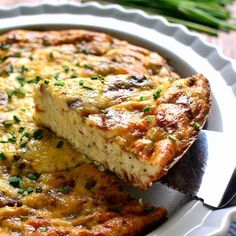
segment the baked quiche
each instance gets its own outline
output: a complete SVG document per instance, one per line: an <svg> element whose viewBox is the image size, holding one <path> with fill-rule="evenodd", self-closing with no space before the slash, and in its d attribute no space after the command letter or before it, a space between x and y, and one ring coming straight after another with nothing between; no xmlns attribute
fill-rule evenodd
<svg viewBox="0 0 236 236"><path fill-rule="evenodd" d="M85 39L84 46L79 45L72 57L77 57L74 63L63 61L64 65L60 65L60 57L54 47L53 58L49 59L49 64L44 70L48 70L52 63L58 62L57 66L64 70L62 75L55 72L46 79L39 82L35 89L34 97L36 105L34 118L36 122L51 129L60 137L67 139L77 150L83 153L91 160L102 169L108 169L124 180L135 186L146 189L163 176L183 155L195 140L201 128L204 124L210 108L210 90L208 80L202 75L196 75L186 78L181 78L174 73L162 57L155 53L129 44L103 34L102 45L98 47L100 40L96 45L97 39ZM77 71L77 62L80 68L85 63L90 73ZM60 44L52 35L47 41L48 45ZM105 71L101 61L107 61ZM70 38L69 44L71 48L74 41ZM104 42L108 43L103 47ZM68 41L70 36L66 36ZM99 59L100 63L96 64Z"/></svg>
<svg viewBox="0 0 236 236"><path fill-rule="evenodd" d="M144 103L148 106L148 97L151 90L144 91L148 86L149 76L158 77L161 84L168 84L169 78L178 78L167 65L164 59L157 54L129 44L102 33L97 33L81 30L73 30L40 32L20 30L15 30L0 36L0 235L54 235L103 236L142 235L158 225L166 219L167 213L164 208L151 206L133 197L123 190L117 177L106 171L102 173L82 154L74 149L68 142L61 137L57 137L50 129L37 125L32 117L35 107L32 95L33 87L39 85L40 90L37 94L41 97L55 90L58 96L64 96L62 102L66 102L66 109L75 111L82 126L77 127L78 132L91 128L98 139L90 145L91 150L97 149L99 156L104 144L99 130L108 131L114 126L114 134L118 132L117 125L108 122L105 118L110 112L104 101L111 107L117 106L119 100L121 105L127 100L127 108L129 107L130 91L122 86L133 74L132 80L134 85L133 96L138 105ZM137 85L136 78L141 78L143 89L143 99L134 96ZM121 135L120 138L114 138L114 142L119 142L122 148L121 152L127 152ZM125 123L121 123L120 132L134 133L135 127L132 132L126 127ZM72 85L70 103L65 100L68 95L68 87ZM98 126L91 125L102 118L106 122ZM107 90L108 99L103 91L105 85L114 89ZM117 87L120 80L120 96L117 95ZM137 125L139 126L140 115L137 111ZM61 110L53 115L61 117ZM58 127L67 126L65 120ZM154 122L154 117L150 122L145 118L148 125ZM95 99L100 90L100 99ZM41 111L41 107L37 106L36 111ZM118 122L122 113L117 114ZM80 102L84 108L80 111ZM130 115L134 111L131 106ZM128 118L124 112L124 119ZM84 140L90 138L83 136ZM73 90L78 86L78 91ZM202 121L202 116L197 120ZM107 143L108 148L112 147Z"/></svg>

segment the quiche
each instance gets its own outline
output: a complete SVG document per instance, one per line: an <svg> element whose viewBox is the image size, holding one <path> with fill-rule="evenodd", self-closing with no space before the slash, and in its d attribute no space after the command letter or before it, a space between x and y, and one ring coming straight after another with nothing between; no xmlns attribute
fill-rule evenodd
<svg viewBox="0 0 236 236"><path fill-rule="evenodd" d="M64 73L62 77L55 72L46 80L38 82L34 92L35 105L34 121L49 128L59 136L64 138L72 144L76 150L80 151L102 169L107 169L113 172L122 179L141 189L146 189L163 176L183 155L194 141L205 122L210 109L211 102L209 82L202 74L194 75L187 78L181 78L172 71L163 58L156 53L129 44L109 36L103 35L110 42L102 46L106 42L103 38L101 47L97 39L85 39L84 48L80 45L74 56L80 55L79 67L85 63L92 73L78 73L75 68L77 64L63 62ZM46 42L50 45L60 44L52 35ZM96 64L98 60L107 62L106 70L103 70L103 64ZM60 57L55 52L52 61L60 61ZM73 39L67 35L67 40L72 48Z"/></svg>
<svg viewBox="0 0 236 236"><path fill-rule="evenodd" d="M77 92L76 99L66 103L68 113L71 109L77 113L83 129L93 129L98 138L90 148L98 147L100 130L106 131L114 124L105 122L106 126L93 126L91 122L96 122L96 114L103 119L110 113L109 108L105 106L103 89L105 85L114 88L108 91L113 99L105 99L110 107L118 105L119 99L121 106L126 96L128 109L130 91L122 87L125 80L130 81L131 74L135 93L136 87L136 78L141 78L144 101L136 103L148 105L148 98L151 90L143 91L149 86L143 76L157 78L163 86L178 77L159 55L129 44L102 33L98 33L82 30L72 30L41 32L21 30L15 30L0 36L0 235L56 235L103 236L142 235L163 222L167 216L166 209L142 203L141 199L137 199L122 189L119 179L108 171L100 172L83 153L76 150L62 137L58 137L49 129L35 123L33 116L35 106L32 94L33 88L39 84L39 97L43 96L57 90L57 96L62 96L64 102L67 96L66 90L69 86L77 86L79 90L75 92L75 87L71 90L71 99ZM121 126L120 133L131 132L125 127ZM117 94L117 87L120 81L121 96ZM37 104L36 111L41 111L41 107ZM133 94L134 101L141 100ZM61 111L57 111L54 115L59 117ZM95 99L100 90L100 99ZM80 111L81 101L84 108ZM68 128L64 120L62 125ZM116 142L124 140L115 138ZM116 124L113 132L117 132ZM82 86L80 80L85 80ZM94 114L93 119L88 116ZM199 123L203 119L199 116ZM122 150L126 151L124 144ZM137 112L137 118L141 116ZM88 88L90 85L94 90Z"/></svg>

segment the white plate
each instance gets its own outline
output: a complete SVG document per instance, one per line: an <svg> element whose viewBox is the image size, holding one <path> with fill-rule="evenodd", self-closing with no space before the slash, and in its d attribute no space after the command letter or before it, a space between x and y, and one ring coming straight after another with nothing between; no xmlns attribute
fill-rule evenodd
<svg viewBox="0 0 236 236"><path fill-rule="evenodd" d="M235 99L236 89L236 64L223 56L217 49L204 42L198 35L190 32L183 26L168 23L164 18L155 16L148 16L144 12L136 10L127 10L116 5L112 5L102 6L96 3L90 3L88 4L61 4L57 5L49 4L17 6L13 8L9 8L0 9L0 33L16 28L45 29L84 28L100 31L105 31L115 36L156 51L168 59L175 69L183 76L187 76L194 73L199 72L203 73L210 80L213 96L213 106L207 124L207 129L211 130L229 132L235 129L235 122L236 118L232 109L236 107ZM149 234L149 236L160 235L164 236L175 235L226 235L231 220L236 217L236 206L218 210L213 210L205 207L201 201L187 199L184 195L169 189L159 184L155 184L149 191L140 191L133 189L129 189L132 193L150 203L163 206L167 208L169 212L169 218L165 223Z"/></svg>

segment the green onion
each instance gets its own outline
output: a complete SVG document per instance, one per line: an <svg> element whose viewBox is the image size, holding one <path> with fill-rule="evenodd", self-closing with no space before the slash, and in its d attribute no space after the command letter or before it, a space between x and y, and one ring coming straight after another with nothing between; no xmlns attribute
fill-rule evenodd
<svg viewBox="0 0 236 236"><path fill-rule="evenodd" d="M38 176L34 174L30 173L29 173L27 177L28 179L36 181L38 178Z"/></svg>
<svg viewBox="0 0 236 236"><path fill-rule="evenodd" d="M140 99L140 101L144 101L144 96L142 96L138 99Z"/></svg>
<svg viewBox="0 0 236 236"><path fill-rule="evenodd" d="M3 50L8 50L11 46L11 44L7 43L2 43L1 48Z"/></svg>
<svg viewBox="0 0 236 236"><path fill-rule="evenodd" d="M3 123L4 127L8 127L7 128L12 126L13 125L12 121L4 121Z"/></svg>
<svg viewBox="0 0 236 236"><path fill-rule="evenodd" d="M33 134L33 138L37 140L39 140L43 138L43 130L41 129L36 130Z"/></svg>
<svg viewBox="0 0 236 236"><path fill-rule="evenodd" d="M194 128L197 130L199 130L201 126L198 122L194 122Z"/></svg>
<svg viewBox="0 0 236 236"><path fill-rule="evenodd" d="M56 148L60 149L60 147L61 149L64 144L64 142L63 141L59 141L56 146Z"/></svg>
<svg viewBox="0 0 236 236"><path fill-rule="evenodd" d="M21 121L19 117L15 115L14 114L13 118L16 122L20 122Z"/></svg>
<svg viewBox="0 0 236 236"><path fill-rule="evenodd" d="M31 187L28 187L27 190L28 195L29 194L33 192L35 190Z"/></svg>
<svg viewBox="0 0 236 236"><path fill-rule="evenodd" d="M22 219L28 219L29 217L30 216L20 215L19 218Z"/></svg>
<svg viewBox="0 0 236 236"><path fill-rule="evenodd" d="M49 80L45 79L44 82L45 84L49 84Z"/></svg>
<svg viewBox="0 0 236 236"><path fill-rule="evenodd" d="M160 97L160 92L161 94L162 90L163 89L159 88L153 93L153 96L154 100L155 100Z"/></svg>
<svg viewBox="0 0 236 236"><path fill-rule="evenodd" d="M14 142L12 143L16 142L16 137L13 136L9 138L8 139L9 142Z"/></svg>
<svg viewBox="0 0 236 236"><path fill-rule="evenodd" d="M63 87L65 83L63 82L65 81L60 80L56 80L58 81L55 81L54 85Z"/></svg>
<svg viewBox="0 0 236 236"><path fill-rule="evenodd" d="M150 112L151 111L151 107L145 107L143 110L143 112L147 113L145 112Z"/></svg>
<svg viewBox="0 0 236 236"><path fill-rule="evenodd" d="M20 133L24 131L25 129L25 127L21 126L20 128L19 126L18 132L20 132Z"/></svg>
<svg viewBox="0 0 236 236"><path fill-rule="evenodd" d="M16 188L18 188L22 187L22 181L20 177L16 176L12 176L9 180L9 184Z"/></svg>
<svg viewBox="0 0 236 236"><path fill-rule="evenodd" d="M147 120L148 123L151 123L152 119L152 117L151 116L147 116L146 120Z"/></svg>
<svg viewBox="0 0 236 236"><path fill-rule="evenodd" d="M201 0L160 0L156 1L150 0L117 0L116 2L129 7L139 8L147 12L152 14L156 14L164 16L168 20L172 22L182 24L191 29L206 33L213 35L217 35L219 30L229 31L230 30L236 30L236 26L232 23L228 22L233 18L226 6L234 2L231 0L211 0L207 1Z"/></svg>
<svg viewBox="0 0 236 236"><path fill-rule="evenodd" d="M70 187L69 186L65 186L65 187L58 188L57 191L57 192L66 193L64 194L69 193L70 189Z"/></svg>
<svg viewBox="0 0 236 236"><path fill-rule="evenodd" d="M171 135L167 136L169 137L169 139L175 142L177 141L177 138L175 136Z"/></svg>
<svg viewBox="0 0 236 236"><path fill-rule="evenodd" d="M6 155L2 152L0 152L0 160L3 161L7 159Z"/></svg>
<svg viewBox="0 0 236 236"><path fill-rule="evenodd" d="M63 65L64 70L66 73L69 72L70 69L69 66L65 65L64 67Z"/></svg>

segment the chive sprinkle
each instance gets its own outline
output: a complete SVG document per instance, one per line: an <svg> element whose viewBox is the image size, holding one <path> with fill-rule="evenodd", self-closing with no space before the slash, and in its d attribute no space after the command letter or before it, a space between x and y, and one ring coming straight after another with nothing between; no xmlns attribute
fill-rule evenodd
<svg viewBox="0 0 236 236"><path fill-rule="evenodd" d="M177 141L177 138L175 136L171 135L167 136L170 137L168 138L175 142Z"/></svg>
<svg viewBox="0 0 236 236"><path fill-rule="evenodd" d="M22 185L21 178L17 176L12 176L9 180L9 184L10 184L14 187L18 188Z"/></svg>
<svg viewBox="0 0 236 236"><path fill-rule="evenodd" d="M199 130L201 126L198 122L194 122L194 128L197 130Z"/></svg>
<svg viewBox="0 0 236 236"><path fill-rule="evenodd" d="M59 80L58 80L54 82L54 85L63 87L65 83L63 82L65 81Z"/></svg>
<svg viewBox="0 0 236 236"><path fill-rule="evenodd" d="M63 65L64 70L66 73L69 72L70 69L69 66L65 65L64 67Z"/></svg>
<svg viewBox="0 0 236 236"><path fill-rule="evenodd" d="M30 173L29 173L27 177L29 179L35 181L38 179L38 176L34 174Z"/></svg>
<svg viewBox="0 0 236 236"><path fill-rule="evenodd" d="M28 195L29 194L35 191L34 190L32 187L28 187L27 190Z"/></svg>
<svg viewBox="0 0 236 236"><path fill-rule="evenodd" d="M29 219L29 216L21 215L18 217L21 219Z"/></svg>
<svg viewBox="0 0 236 236"><path fill-rule="evenodd" d="M151 111L151 107L145 107L143 110L143 112L147 113L145 112L150 112Z"/></svg>
<svg viewBox="0 0 236 236"><path fill-rule="evenodd" d="M36 130L33 134L33 138L37 140L39 140L43 138L43 130L41 129Z"/></svg>
<svg viewBox="0 0 236 236"><path fill-rule="evenodd" d="M19 126L18 132L20 132L20 133L24 131L25 129L25 127L21 126L20 128Z"/></svg>
<svg viewBox="0 0 236 236"><path fill-rule="evenodd" d="M44 82L44 84L49 84L49 80L45 79Z"/></svg>
<svg viewBox="0 0 236 236"><path fill-rule="evenodd" d="M161 94L162 90L163 89L159 88L153 93L153 96L154 100L155 100L160 97L160 92Z"/></svg>
<svg viewBox="0 0 236 236"><path fill-rule="evenodd" d="M20 122L21 121L19 117L15 115L14 114L13 118L16 122Z"/></svg>
<svg viewBox="0 0 236 236"><path fill-rule="evenodd" d="M9 142L14 142L12 143L16 142L16 138L17 137L13 136L9 138L8 139Z"/></svg>
<svg viewBox="0 0 236 236"><path fill-rule="evenodd" d="M140 101L144 101L144 96L140 96L139 100L140 98Z"/></svg>
<svg viewBox="0 0 236 236"><path fill-rule="evenodd" d="M148 123L151 123L152 119L152 117L151 116L147 116L146 120L147 120Z"/></svg>
<svg viewBox="0 0 236 236"><path fill-rule="evenodd" d="M83 86L84 82L83 80L79 80L79 85Z"/></svg>
<svg viewBox="0 0 236 236"><path fill-rule="evenodd" d="M11 46L11 44L7 43L2 43L1 48L3 50L8 50Z"/></svg>
<svg viewBox="0 0 236 236"><path fill-rule="evenodd" d="M11 127L13 125L12 121L4 121L3 123L4 127Z"/></svg>
<svg viewBox="0 0 236 236"><path fill-rule="evenodd" d="M64 142L62 140L58 142L56 146L56 148L60 149L60 147L61 149L64 144Z"/></svg>
<svg viewBox="0 0 236 236"><path fill-rule="evenodd" d="M3 161L7 159L6 155L2 152L0 152L0 160Z"/></svg>

